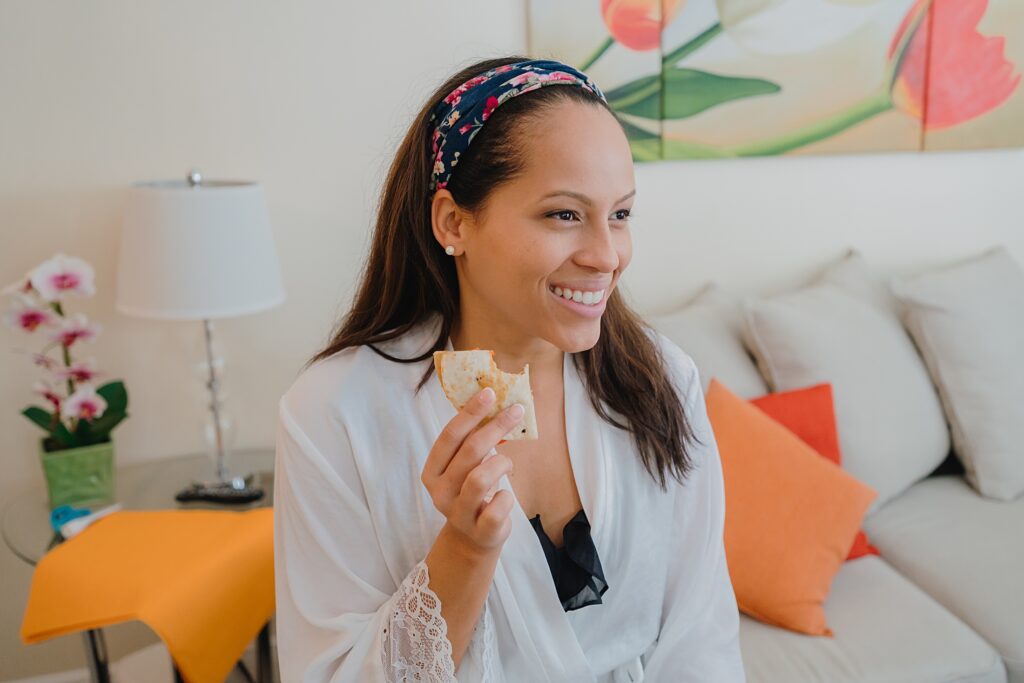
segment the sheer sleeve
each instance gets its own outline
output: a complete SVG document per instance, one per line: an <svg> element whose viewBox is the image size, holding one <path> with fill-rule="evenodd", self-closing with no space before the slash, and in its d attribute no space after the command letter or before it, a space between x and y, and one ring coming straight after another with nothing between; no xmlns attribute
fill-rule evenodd
<svg viewBox="0 0 1024 683"><path fill-rule="evenodd" d="M452 652L438 596L430 589L426 561L415 564L397 587L388 572L353 458L347 431L338 419L306 431L297 424L283 398L279 405L276 446L274 499L275 517L275 569L278 655L282 683L311 683L386 682L449 683L456 680Z"/></svg>
<svg viewBox="0 0 1024 683"><path fill-rule="evenodd" d="M666 360L677 369L687 419L703 445L695 444L690 448L696 467L676 492L672 525L670 556L659 639L644 663L644 679L653 681L745 683L745 676L739 643L739 613L726 561L724 542L725 497L721 460L707 414L701 382L694 361L673 343L667 342Z"/></svg>

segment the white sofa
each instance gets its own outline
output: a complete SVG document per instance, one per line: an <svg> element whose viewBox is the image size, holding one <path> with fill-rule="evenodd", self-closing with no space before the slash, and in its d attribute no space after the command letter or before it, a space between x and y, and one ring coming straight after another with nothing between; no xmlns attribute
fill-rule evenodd
<svg viewBox="0 0 1024 683"><path fill-rule="evenodd" d="M1024 683L1024 497L995 501L976 492L964 477L965 471L952 448L932 448L931 464L910 477L892 468L895 483L877 477L891 476L885 471L871 472L873 486L900 491L869 510L862 526L882 556L867 556L845 562L834 579L824 610L835 638L808 636L768 625L741 614L741 642L749 683L953 683ZM773 386L752 346L748 298L735 297L712 283L681 310L649 321L695 358L706 387L713 375L745 399L790 387ZM833 386L839 415L840 394L852 383L848 379ZM826 372L807 380L832 381ZM936 443L934 434L921 434L921 440ZM1024 468L1024 442L1017 453Z"/></svg>

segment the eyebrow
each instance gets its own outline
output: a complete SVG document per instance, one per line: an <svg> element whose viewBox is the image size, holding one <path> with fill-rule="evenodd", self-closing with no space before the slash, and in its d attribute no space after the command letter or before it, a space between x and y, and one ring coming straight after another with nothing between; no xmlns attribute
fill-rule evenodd
<svg viewBox="0 0 1024 683"><path fill-rule="evenodd" d="M544 195L539 199L542 200L552 197L562 195L572 197L580 201L584 204L589 206L593 204L592 200L585 195L580 193L568 190L557 190ZM617 204L635 195L636 189L634 189L615 202Z"/></svg>

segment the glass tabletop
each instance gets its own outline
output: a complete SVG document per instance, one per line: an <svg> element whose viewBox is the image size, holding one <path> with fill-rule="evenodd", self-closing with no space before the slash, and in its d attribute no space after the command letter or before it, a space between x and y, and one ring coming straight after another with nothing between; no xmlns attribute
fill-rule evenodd
<svg viewBox="0 0 1024 683"><path fill-rule="evenodd" d="M175 494L195 482L216 480L216 469L213 459L206 454L187 455L118 466L115 475L115 503L121 503L124 509L146 510L167 509L210 509L238 511L273 505L274 449L238 449L230 452L226 460L231 476L253 476L250 485L264 489L264 496L259 500L242 504L222 504L202 501L182 502L175 501ZM37 486L19 492L5 506L0 524L4 540L10 549L25 562L34 565L53 547L63 540L50 525L50 509L45 488ZM83 506L93 511L113 504L109 503Z"/></svg>

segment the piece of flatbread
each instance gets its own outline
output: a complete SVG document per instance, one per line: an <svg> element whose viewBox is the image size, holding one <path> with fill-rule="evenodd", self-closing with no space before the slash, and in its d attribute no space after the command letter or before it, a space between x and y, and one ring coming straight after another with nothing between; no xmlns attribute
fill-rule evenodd
<svg viewBox="0 0 1024 683"><path fill-rule="evenodd" d="M435 351L433 357L436 371L444 392L454 407L459 411L479 391L489 386L494 390L497 399L481 424L485 423L507 407L519 402L524 408L524 415L521 421L503 437L503 441L518 440L536 440L538 435L534 403L529 381L529 364L524 365L522 373L515 374L502 371L497 367L491 350L467 350L463 351Z"/></svg>

